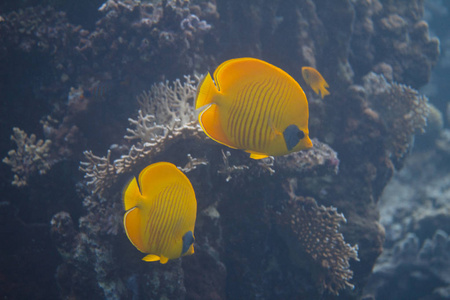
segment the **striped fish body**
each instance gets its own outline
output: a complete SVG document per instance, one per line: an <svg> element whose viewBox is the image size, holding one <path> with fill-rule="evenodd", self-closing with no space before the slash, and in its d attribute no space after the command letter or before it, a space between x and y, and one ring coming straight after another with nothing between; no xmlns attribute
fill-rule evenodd
<svg viewBox="0 0 450 300"><path fill-rule="evenodd" d="M124 225L127 236L135 247L143 253L149 253L143 259L147 261L159 261L164 264L170 259L175 259L181 256L192 254L194 250L193 245L197 206L194 191L191 184L185 175L172 164L161 162L149 166L141 172L138 179L134 178L126 187L123 194L124 205L126 212L124 218Z"/></svg>
<svg viewBox="0 0 450 300"><path fill-rule="evenodd" d="M250 153L252 158L261 158L271 155L278 156L312 147L308 134L308 105L306 97L300 86L292 77L282 70L263 61L251 58L242 58L228 61L219 66L214 74L215 84L208 73L199 87L196 104L196 108L208 105L199 116L199 121L206 134L218 142L233 148L242 149Z"/></svg>

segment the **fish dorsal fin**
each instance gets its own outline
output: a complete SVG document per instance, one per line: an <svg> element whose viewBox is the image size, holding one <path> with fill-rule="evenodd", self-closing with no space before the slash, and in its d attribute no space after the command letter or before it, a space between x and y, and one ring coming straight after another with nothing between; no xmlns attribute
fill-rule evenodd
<svg viewBox="0 0 450 300"><path fill-rule="evenodd" d="M138 250L142 252L147 252L142 242L141 231L141 222L142 216L141 211L138 207L134 207L126 212L124 218L124 225L125 231L128 237L131 242Z"/></svg>
<svg viewBox="0 0 450 300"><path fill-rule="evenodd" d="M170 163L166 162L159 162L148 166L139 174L139 184L143 198L147 201L153 201L156 196L167 186L168 181L178 181L181 176L182 183L188 180L181 171L178 170L176 166Z"/></svg>
<svg viewBox="0 0 450 300"><path fill-rule="evenodd" d="M159 258L161 257L153 254L149 254L143 258L141 259L148 262L159 261L160 261L161 258Z"/></svg>
<svg viewBox="0 0 450 300"><path fill-rule="evenodd" d="M222 92L226 90L235 84L243 80L254 80L256 77L272 75L279 76L285 76L290 77L285 71L264 61L253 58L239 58L226 61L217 68L214 73L214 79L219 91Z"/></svg>

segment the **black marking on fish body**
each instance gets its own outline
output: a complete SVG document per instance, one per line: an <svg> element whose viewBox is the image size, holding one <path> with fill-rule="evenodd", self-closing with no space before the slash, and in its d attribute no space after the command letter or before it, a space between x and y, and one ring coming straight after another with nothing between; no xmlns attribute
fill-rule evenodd
<svg viewBox="0 0 450 300"><path fill-rule="evenodd" d="M298 144L300 140L304 138L305 136L304 132L299 129L296 125L292 124L293 125L289 125L284 131L283 134L287 149L290 151Z"/></svg>
<svg viewBox="0 0 450 300"><path fill-rule="evenodd" d="M189 249L192 244L193 244L195 239L193 235L192 231L188 231L182 238L183 243L181 255L185 254Z"/></svg>

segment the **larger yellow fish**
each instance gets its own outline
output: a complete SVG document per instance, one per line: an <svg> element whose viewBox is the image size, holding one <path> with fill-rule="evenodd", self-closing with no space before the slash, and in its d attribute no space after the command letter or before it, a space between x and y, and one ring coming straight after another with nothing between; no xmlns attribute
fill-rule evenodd
<svg viewBox="0 0 450 300"><path fill-rule="evenodd" d="M299 84L288 74L282 70L264 61L252 58L241 58L225 61L214 71L214 82L208 73L200 84L197 92L196 109L206 106L199 116L199 122L206 134L214 140L231 148L243 149L251 154L251 158L260 159L270 155L277 156L283 155L312 147L312 143L309 137L308 122L308 103L305 95Z"/></svg>
<svg viewBox="0 0 450 300"><path fill-rule="evenodd" d="M302 67L302 75L306 83L313 89L315 93L319 95L320 93L322 100L325 96L330 94L328 90L326 89L330 86L328 84L320 73L320 72L315 69L311 67Z"/></svg>
<svg viewBox="0 0 450 300"><path fill-rule="evenodd" d="M133 178L124 190L123 199L126 212L124 218L124 225L127 236L133 245L143 253L150 253L142 259L148 261L160 261L163 265L170 259L193 254L194 230L196 218L197 204L193 188L187 177L171 163L161 162L150 165L140 172L139 179Z"/></svg>

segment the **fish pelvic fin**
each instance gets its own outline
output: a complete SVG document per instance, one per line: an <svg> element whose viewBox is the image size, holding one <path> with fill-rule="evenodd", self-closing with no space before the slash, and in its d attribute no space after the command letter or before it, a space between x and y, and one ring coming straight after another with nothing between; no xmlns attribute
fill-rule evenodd
<svg viewBox="0 0 450 300"><path fill-rule="evenodd" d="M207 73L199 84L197 90L196 100L195 105L195 109L198 109L203 107L209 104L213 103L213 99L215 94L218 92L216 86L213 81L211 76L210 73Z"/></svg>
<svg viewBox="0 0 450 300"><path fill-rule="evenodd" d="M157 255L152 254L148 254L148 255L141 259L148 262L159 261L161 260L161 257Z"/></svg>

